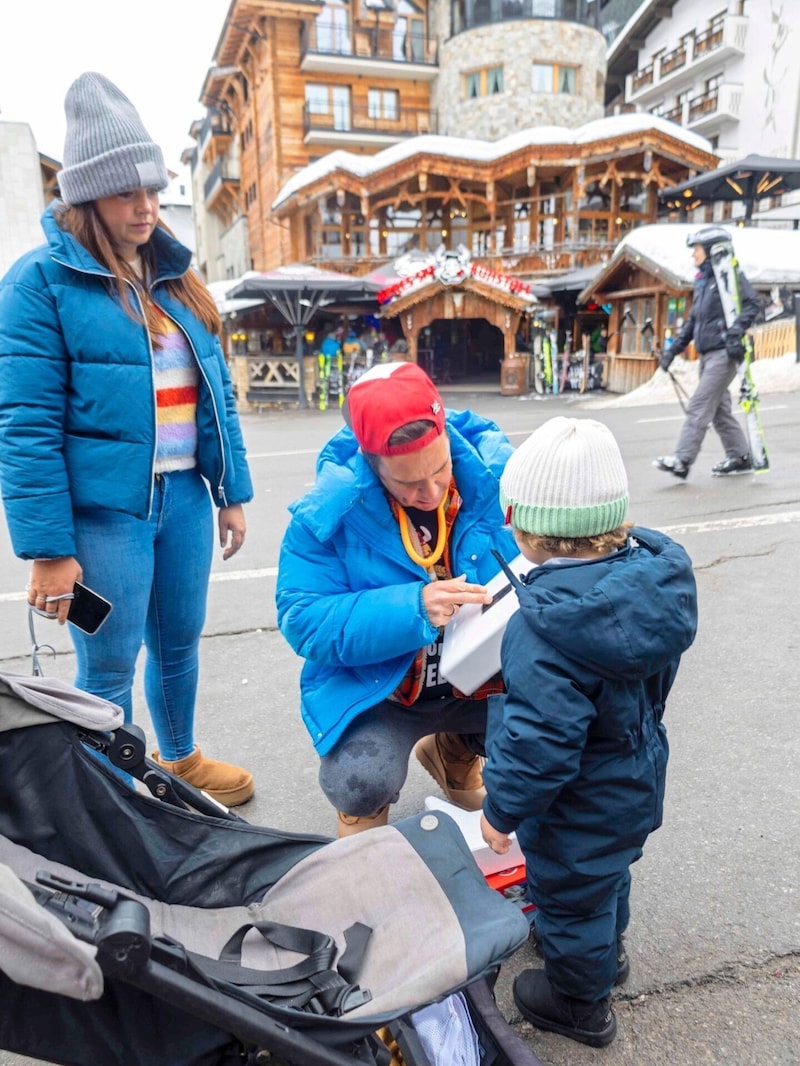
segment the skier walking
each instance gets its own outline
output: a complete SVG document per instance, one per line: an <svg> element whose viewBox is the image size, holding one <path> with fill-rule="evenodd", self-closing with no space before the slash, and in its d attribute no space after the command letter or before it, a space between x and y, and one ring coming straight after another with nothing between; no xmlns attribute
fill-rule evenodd
<svg viewBox="0 0 800 1066"><path fill-rule="evenodd" d="M725 457L711 469L713 477L747 473L753 471L753 462L746 436L733 413L729 387L745 354L743 335L759 313L759 304L752 286L742 273L738 276L741 307L733 323L726 327L725 313L710 253L711 247L722 242L731 243L730 231L720 226L705 226L689 236L687 242L698 270L696 277L691 311L669 352L661 354L660 365L666 372L676 356L682 353L692 338L699 355L699 383L687 407L686 418L673 455L656 458L653 465L684 480L699 452L710 423L719 436L725 451Z"/></svg>

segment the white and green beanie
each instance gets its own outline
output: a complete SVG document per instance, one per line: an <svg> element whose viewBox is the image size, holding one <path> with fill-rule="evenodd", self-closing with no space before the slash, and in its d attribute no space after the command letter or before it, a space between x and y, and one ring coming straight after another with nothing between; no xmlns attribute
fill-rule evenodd
<svg viewBox="0 0 800 1066"><path fill-rule="evenodd" d="M579 538L595 536L615 529L624 521L629 501L627 477L619 447L610 430L602 423L589 419L555 417L543 424L514 452L508 461L500 481L500 499L508 522L512 527L528 533L546 537Z"/></svg>

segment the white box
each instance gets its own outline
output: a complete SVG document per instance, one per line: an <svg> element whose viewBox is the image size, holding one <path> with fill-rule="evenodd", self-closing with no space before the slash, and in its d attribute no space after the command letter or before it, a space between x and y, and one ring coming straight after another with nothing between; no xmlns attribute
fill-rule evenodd
<svg viewBox="0 0 800 1066"><path fill-rule="evenodd" d="M519 608L518 597L502 569L485 585L495 598L491 604L466 604L460 607L452 621L445 627L440 664L440 673L443 678L466 695L471 695L484 683L500 671L500 651L503 635L509 619ZM509 568L515 575L528 573L535 566L520 553L509 564Z"/></svg>
<svg viewBox="0 0 800 1066"><path fill-rule="evenodd" d="M513 869L518 866L524 866L524 858L514 833L510 834L511 846L507 854L499 855L493 852L483 840L480 829L481 811L466 811L441 798L428 796L425 800L425 809L429 811L441 811L449 815L457 824L479 868L484 876Z"/></svg>

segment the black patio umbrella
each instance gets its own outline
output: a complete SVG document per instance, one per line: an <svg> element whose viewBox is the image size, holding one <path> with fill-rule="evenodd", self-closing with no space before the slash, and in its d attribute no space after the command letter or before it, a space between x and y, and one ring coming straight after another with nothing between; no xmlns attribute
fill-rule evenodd
<svg viewBox="0 0 800 1066"><path fill-rule="evenodd" d="M381 286L372 281L331 270L317 268L301 263L295 263L282 266L266 272L247 272L225 294L228 299L260 299L270 301L294 329L296 353L298 361L298 397L301 408L307 406L304 384L304 367L303 334L306 327L318 310L328 305L347 306L374 300Z"/></svg>
<svg viewBox="0 0 800 1066"><path fill-rule="evenodd" d="M756 202L766 197L773 197L800 188L800 160L751 154L736 162L721 167L674 186L659 190L659 200L671 209L680 209L687 212L702 204L724 201L744 203L745 207L745 222L750 223Z"/></svg>

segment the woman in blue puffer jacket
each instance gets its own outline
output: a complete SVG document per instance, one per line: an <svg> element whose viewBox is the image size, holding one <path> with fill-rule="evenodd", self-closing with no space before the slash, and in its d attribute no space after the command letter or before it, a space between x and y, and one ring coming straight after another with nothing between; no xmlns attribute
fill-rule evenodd
<svg viewBox="0 0 800 1066"><path fill-rule="evenodd" d="M42 217L47 243L22 257L0 283L0 480L8 526L16 555L31 562L29 605L63 623L67 618L74 582L83 580L115 607L94 637L70 626L77 657L76 685L121 705L128 721L132 716L131 693L136 661L143 641L146 647L145 691L163 765L229 806L245 801L255 790L250 772L205 757L195 745L193 731L199 649L213 549L212 497L218 508L219 539L226 560L240 548L246 532L242 506L253 494L233 395L218 338L221 322L210 294L190 268L191 253L158 222L158 192L169 184L162 153L149 137L130 101L104 76L87 72L76 80L66 95L67 135L59 185L62 198Z"/></svg>

